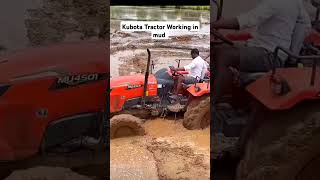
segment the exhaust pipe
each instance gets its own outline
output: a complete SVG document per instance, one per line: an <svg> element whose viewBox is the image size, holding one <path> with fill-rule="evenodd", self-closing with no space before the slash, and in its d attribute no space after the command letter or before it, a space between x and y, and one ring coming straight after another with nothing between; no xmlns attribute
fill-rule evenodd
<svg viewBox="0 0 320 180"><path fill-rule="evenodd" d="M148 58L147 67L145 74L144 87L143 94L142 103L143 107L145 105L146 95L147 97L147 92L148 80L150 67L151 55L150 51L151 50L147 49L148 54Z"/></svg>

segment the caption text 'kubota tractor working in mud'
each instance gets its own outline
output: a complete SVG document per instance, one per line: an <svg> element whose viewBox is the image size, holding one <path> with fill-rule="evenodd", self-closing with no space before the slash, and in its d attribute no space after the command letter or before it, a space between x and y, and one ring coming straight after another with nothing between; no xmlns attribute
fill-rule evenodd
<svg viewBox="0 0 320 180"><path fill-rule="evenodd" d="M232 66L229 72L233 74L235 80L230 97L225 99L224 105L214 106L212 127L214 134L222 133L225 137L240 137L237 145L234 149L228 150L215 162L216 166L222 165L220 162L238 159L237 166L236 178L240 180L257 179L283 180L310 179L320 179L319 169L320 163L320 71L317 65L320 60L319 41L320 36L318 32L313 31L306 39L304 45L299 54L295 54L288 50L278 46L274 51L273 58L279 58L280 51L288 55L288 61L280 68L274 68L269 72L265 73L257 72L253 73L235 72ZM211 46L215 46L222 42L232 46L234 44L230 38L246 40L252 36L250 34L234 35L223 35L214 29L212 32L215 38L222 41L219 42L215 41L211 42ZM223 1L214 1L218 6L220 17L222 8ZM220 139L214 139L212 147L218 145ZM317 7L320 7L320 3L314 2Z"/></svg>
<svg viewBox="0 0 320 180"><path fill-rule="evenodd" d="M197 128L204 128L209 126L210 120L210 75L208 74L203 78L198 78L199 83L184 85L185 92L177 98L170 98L174 88L174 76L182 76L188 73L187 71L172 71L171 68L165 68L161 69L154 74L149 74L151 58L151 53L148 48L148 58L147 69L144 76L141 74L111 78L110 83L111 92L110 93L110 111L112 115L114 115L110 122L110 138L139 134L143 134L143 130L137 118L129 117L126 113L144 118L152 116L164 116L169 112L185 112L183 124L188 127Z"/></svg>

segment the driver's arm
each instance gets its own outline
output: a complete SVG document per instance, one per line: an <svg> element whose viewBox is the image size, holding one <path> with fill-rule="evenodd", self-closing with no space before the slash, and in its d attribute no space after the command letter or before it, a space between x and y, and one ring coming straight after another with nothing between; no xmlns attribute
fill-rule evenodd
<svg viewBox="0 0 320 180"><path fill-rule="evenodd" d="M226 19L222 19L218 21L212 23L212 27L216 29L230 29L237 30L254 27L262 23L268 19L272 16L279 10L286 9L282 7L283 3L282 4L275 0L266 0L258 4L258 6L246 13L240 15L234 18Z"/></svg>

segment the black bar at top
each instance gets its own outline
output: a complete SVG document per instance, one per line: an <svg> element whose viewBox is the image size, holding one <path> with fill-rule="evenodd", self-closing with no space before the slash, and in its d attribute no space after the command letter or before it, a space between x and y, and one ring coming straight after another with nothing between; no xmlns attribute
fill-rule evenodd
<svg viewBox="0 0 320 180"><path fill-rule="evenodd" d="M163 5L183 5L187 6L188 5L192 6L203 5L210 5L210 0L134 0L136 1L130 0L111 0L110 5L113 6L118 6L116 5L123 6L149 6L154 5L152 6Z"/></svg>

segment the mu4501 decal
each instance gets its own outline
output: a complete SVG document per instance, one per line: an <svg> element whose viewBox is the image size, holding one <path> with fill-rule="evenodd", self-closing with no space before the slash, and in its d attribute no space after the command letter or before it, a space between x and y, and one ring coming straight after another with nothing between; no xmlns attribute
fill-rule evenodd
<svg viewBox="0 0 320 180"><path fill-rule="evenodd" d="M58 89L71 87L76 86L83 84L91 83L97 81L103 80L107 80L107 73L87 73L87 74L69 75L61 77L58 78L53 87L53 89Z"/></svg>

